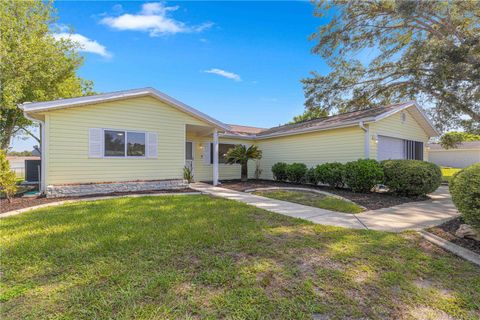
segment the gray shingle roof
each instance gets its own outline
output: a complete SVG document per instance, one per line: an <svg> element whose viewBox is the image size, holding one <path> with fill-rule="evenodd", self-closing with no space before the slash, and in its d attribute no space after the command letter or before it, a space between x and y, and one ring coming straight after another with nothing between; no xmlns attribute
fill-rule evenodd
<svg viewBox="0 0 480 320"><path fill-rule="evenodd" d="M256 135L259 137L272 134L281 133L287 133L291 131L314 129L321 129L340 126L344 124L355 123L362 121L367 121L372 120L376 117L388 112L393 111L397 108L413 103L408 101L407 103L403 103L388 105L390 106L372 108L335 115L292 124L288 124L271 128L263 131Z"/></svg>

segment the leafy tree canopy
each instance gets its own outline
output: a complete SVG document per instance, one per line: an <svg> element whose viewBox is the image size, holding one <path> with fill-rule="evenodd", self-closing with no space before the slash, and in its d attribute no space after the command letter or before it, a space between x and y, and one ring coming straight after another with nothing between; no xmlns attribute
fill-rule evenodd
<svg viewBox="0 0 480 320"><path fill-rule="evenodd" d="M313 72L310 78L302 80L305 92L307 114L324 110L330 113L340 113L414 99L431 106L430 114L441 131L454 127L462 127L466 130L477 130L480 126L480 8L478 0L448 1L402 0L372 0L358 1L336 0L321 0L315 2L315 15L323 18L330 17L329 22L321 27L310 38L318 42L312 52L325 58L332 70L329 74L323 75Z"/></svg>
<svg viewBox="0 0 480 320"><path fill-rule="evenodd" d="M42 101L79 96L90 93L93 85L91 81L86 81L76 76L76 71L83 64L83 59L77 52L78 44L68 40L55 40L52 34L52 28L57 18L51 1L33 0L18 1L12 0L2 0L0 4L0 77L1 88L0 97L0 144L2 149L8 149L12 136L27 128L32 122L25 118L22 112L16 105L31 101Z"/></svg>
<svg viewBox="0 0 480 320"><path fill-rule="evenodd" d="M450 132L443 134L440 139L440 143L443 148L448 149L454 148L458 147L459 144L463 142L474 141L480 141L480 135L463 132Z"/></svg>

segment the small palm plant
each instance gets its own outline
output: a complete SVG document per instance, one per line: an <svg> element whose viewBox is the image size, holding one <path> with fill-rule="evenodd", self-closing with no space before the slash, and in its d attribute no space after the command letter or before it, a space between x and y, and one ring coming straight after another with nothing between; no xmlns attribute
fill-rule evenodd
<svg viewBox="0 0 480 320"><path fill-rule="evenodd" d="M236 163L241 165L241 181L246 182L248 179L248 161L251 159L262 159L262 151L258 149L257 145L252 145L248 148L244 145L239 144L233 148L229 149L226 155L226 162L230 164L234 164Z"/></svg>

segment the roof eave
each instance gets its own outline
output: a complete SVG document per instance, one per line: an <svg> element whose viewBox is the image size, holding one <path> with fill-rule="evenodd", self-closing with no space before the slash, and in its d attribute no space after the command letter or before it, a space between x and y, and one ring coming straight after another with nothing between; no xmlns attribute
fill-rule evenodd
<svg viewBox="0 0 480 320"><path fill-rule="evenodd" d="M394 114L401 111L413 106L417 109L422 116L425 121L427 125L428 129L426 130L429 136L430 137L434 137L440 135L440 134L433 125L430 120L425 113L423 109L423 108L420 107L416 101L412 101L404 104L400 107L394 109L388 112L381 114L376 117L375 118L374 122L377 122Z"/></svg>
<svg viewBox="0 0 480 320"><path fill-rule="evenodd" d="M169 104L176 108L204 121L222 130L229 131L230 127L227 125L171 97L153 88L146 88L142 89L136 89L125 92L119 92L118 94L107 97L101 95L89 97L88 96L83 100L76 102L70 102L66 98L64 103L57 101L57 103L54 101L50 103L42 103L46 106L34 107L35 103L22 104L18 107L24 111L24 112L29 114L48 111L94 104L99 103L115 101L131 98L146 96L156 97L156 98Z"/></svg>

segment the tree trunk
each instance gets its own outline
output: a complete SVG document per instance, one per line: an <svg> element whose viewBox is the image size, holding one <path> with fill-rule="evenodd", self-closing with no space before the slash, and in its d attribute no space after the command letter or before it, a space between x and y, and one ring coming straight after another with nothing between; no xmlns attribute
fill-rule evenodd
<svg viewBox="0 0 480 320"><path fill-rule="evenodd" d="M241 180L242 182L246 182L248 179L248 163L246 162L241 164Z"/></svg>
<svg viewBox="0 0 480 320"><path fill-rule="evenodd" d="M5 129L1 136L0 147L0 149L5 150L7 150L10 144L11 137L12 135L13 127L7 127L9 128L5 128Z"/></svg>

